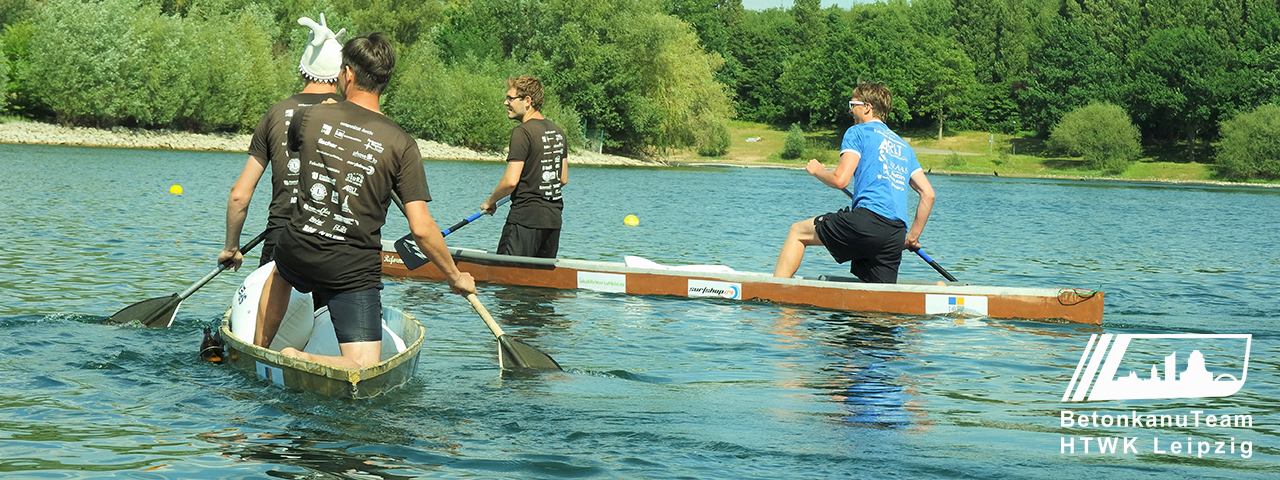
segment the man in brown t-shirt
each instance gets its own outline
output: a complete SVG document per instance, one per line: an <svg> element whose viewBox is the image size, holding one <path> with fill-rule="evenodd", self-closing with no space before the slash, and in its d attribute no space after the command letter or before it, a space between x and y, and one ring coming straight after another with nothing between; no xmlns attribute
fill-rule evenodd
<svg viewBox="0 0 1280 480"><path fill-rule="evenodd" d="M305 16L297 22L312 29L298 68L306 85L302 91L270 107L255 129L249 149L249 157L240 175L233 185L228 200L226 220L226 243L218 258L219 265L230 261L232 269L239 270L244 255L239 250L239 242L250 202L257 185L267 167L271 168L272 195L268 210L267 234L262 247L259 265L265 265L273 259L274 249L280 230L287 221L297 190L297 174L300 166L296 155L290 155L285 146L285 138L291 118L299 108L320 103L328 99L342 100L335 87L341 62L341 43L345 34L345 28L335 34L327 27L323 13L318 24Z"/></svg>
<svg viewBox="0 0 1280 480"><path fill-rule="evenodd" d="M506 196L511 195L511 205L497 249L497 254L550 258L557 257L563 210L561 187L567 183L567 137L556 124L544 118L540 111L543 101L543 89L539 80L529 75L507 80L506 106L509 118L521 120L521 124L514 129L510 140L506 171L489 198L481 206L481 210L490 215L496 211L496 202Z"/></svg>
<svg viewBox="0 0 1280 480"><path fill-rule="evenodd" d="M348 368L362 368L381 361L381 233L393 190L404 201L406 214L419 249L443 272L454 293L475 294L473 277L458 270L426 205L430 198L421 157L415 140L380 112L380 94L389 82L395 62L395 51L388 39L377 33L349 40L343 47L338 83L347 101L327 102L299 110L290 125L287 138L288 148L299 153L299 194L279 240L275 269L264 285L254 342L261 347L271 344L289 302L290 288L312 294L328 305L343 356L314 355L286 347L281 354Z"/></svg>

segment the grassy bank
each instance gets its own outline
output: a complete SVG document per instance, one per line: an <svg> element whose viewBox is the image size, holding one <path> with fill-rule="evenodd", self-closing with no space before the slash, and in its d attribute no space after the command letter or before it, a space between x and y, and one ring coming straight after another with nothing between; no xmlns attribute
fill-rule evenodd
<svg viewBox="0 0 1280 480"><path fill-rule="evenodd" d="M1057 155L1046 148L1043 139L1027 136L1017 136L970 131L948 132L939 141L936 130L898 131L915 149L922 167L935 173L986 174L1027 177L1077 177L1196 182L1218 182L1213 165L1204 163L1160 161L1172 157L1166 152L1144 156L1119 175L1085 168L1081 159ZM766 124L734 121L729 124L731 143L726 155L719 157L702 157L692 150L671 152L668 160L686 163L720 163L801 167L811 158L816 158L829 166L834 166L838 159L838 144L843 131L829 128L806 132L806 151L799 160L785 160L781 158L786 131ZM760 138L748 143L748 138Z"/></svg>

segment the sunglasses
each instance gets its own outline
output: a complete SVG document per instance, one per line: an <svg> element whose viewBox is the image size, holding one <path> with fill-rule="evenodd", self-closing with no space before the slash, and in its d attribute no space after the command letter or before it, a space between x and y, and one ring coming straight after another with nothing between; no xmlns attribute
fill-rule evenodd
<svg viewBox="0 0 1280 480"><path fill-rule="evenodd" d="M507 102L525 98L527 96L518 96L514 97L510 96L505 96Z"/></svg>
<svg viewBox="0 0 1280 480"><path fill-rule="evenodd" d="M850 102L849 100L849 108L852 109L856 106L865 105L871 105L867 102L859 101L855 101L851 100Z"/></svg>

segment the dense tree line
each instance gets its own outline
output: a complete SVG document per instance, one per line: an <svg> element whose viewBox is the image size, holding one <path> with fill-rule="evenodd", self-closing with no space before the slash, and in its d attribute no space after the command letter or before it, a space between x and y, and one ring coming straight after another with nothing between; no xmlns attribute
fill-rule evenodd
<svg viewBox="0 0 1280 480"><path fill-rule="evenodd" d="M640 153L695 146L711 154L727 143L726 122L732 117L778 125L839 125L849 122L844 102L858 80L885 82L896 94L890 123L919 127L1047 134L1067 113L1090 104L1112 104L1132 118L1144 142L1178 145L1194 153L1219 140L1222 123L1267 104L1280 104L1280 0L899 0L822 9L818 0L796 0L790 9L744 10L738 0L285 0L0 0L8 109L21 115L53 117L64 123L182 128L199 131L248 129L268 105L299 86L294 65L306 33L294 20L326 12L331 26L359 34L381 30L395 40L402 57L387 99L386 111L420 137L484 148L502 148L510 127L500 101L505 77L525 73L542 76L549 90L548 113L581 140L583 130L602 130L607 148Z"/></svg>

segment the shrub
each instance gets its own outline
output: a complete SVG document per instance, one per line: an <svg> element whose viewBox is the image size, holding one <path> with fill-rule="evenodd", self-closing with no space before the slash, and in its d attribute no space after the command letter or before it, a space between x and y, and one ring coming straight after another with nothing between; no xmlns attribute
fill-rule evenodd
<svg viewBox="0 0 1280 480"><path fill-rule="evenodd" d="M698 154L705 157L716 157L723 156L728 150L730 143L730 133L726 125L720 122L715 122L711 125L709 125L697 132Z"/></svg>
<svg viewBox="0 0 1280 480"><path fill-rule="evenodd" d="M1106 103L1096 103L1076 109L1065 115L1052 129L1049 140L1050 147L1065 151L1069 154L1082 156L1085 164L1088 168L1117 173L1124 171L1141 153L1139 130L1132 122L1129 116L1121 107Z"/></svg>
<svg viewBox="0 0 1280 480"><path fill-rule="evenodd" d="M1221 137L1216 158L1219 169L1218 173L1226 178L1240 180L1252 178L1280 179L1280 106L1268 104L1240 114L1229 120L1220 123Z"/></svg>
<svg viewBox="0 0 1280 480"><path fill-rule="evenodd" d="M9 74L7 55L3 54L4 50L4 38L0 36L0 111L4 110L7 104L8 96L7 87Z"/></svg>
<svg viewBox="0 0 1280 480"><path fill-rule="evenodd" d="M803 153L806 144L803 131L798 124L793 123L790 128L784 140L784 147L781 156L784 159L799 159Z"/></svg>
<svg viewBox="0 0 1280 480"><path fill-rule="evenodd" d="M419 138L481 150L500 151L508 145L515 122L508 118L503 102L507 79L523 69L513 63L468 59L450 66L440 59L432 42L421 42L401 57L415 59L397 63L397 69L387 90L384 108L388 116L398 122L405 131ZM573 109L560 103L554 91L546 90L542 114L561 127L569 138L570 148L579 148L586 142L581 119Z"/></svg>

